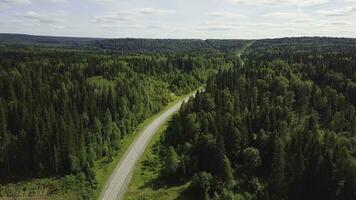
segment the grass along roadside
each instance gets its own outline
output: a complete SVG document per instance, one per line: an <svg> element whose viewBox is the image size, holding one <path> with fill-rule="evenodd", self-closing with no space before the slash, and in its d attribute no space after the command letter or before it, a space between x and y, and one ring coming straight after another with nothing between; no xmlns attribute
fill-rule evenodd
<svg viewBox="0 0 356 200"><path fill-rule="evenodd" d="M91 194L91 190L89 186L86 185L85 178L79 175L68 175L61 177L55 177L37 178L25 180L13 183L0 184L0 200L9 198L28 199L40 199L63 200L75 200L82 196ZM106 182L125 153L133 142L139 135L146 126L152 122L165 111L188 96L193 94L193 92L188 95L178 96L173 96L173 101L163 108L161 112L154 115L147 119L136 128L134 132L123 138L120 144L121 145L119 150L113 158L112 162L102 162L105 158L95 162L95 168L97 183L97 188L92 192L91 198L95 200L99 197L101 191L105 185Z"/></svg>
<svg viewBox="0 0 356 200"><path fill-rule="evenodd" d="M120 148L116 155L113 159L113 161L107 164L103 165L100 164L101 160L97 161L95 164L95 168L97 183L97 187L93 193L92 198L97 200L99 196L107 181L116 167L131 145L140 134L146 127L163 113L177 103L182 100L189 96L190 96L196 92L196 91L192 92L187 95L179 96L174 96L173 99L175 99L171 102L160 112L147 119L142 123L138 126L134 132L128 135L124 138L122 139Z"/></svg>
<svg viewBox="0 0 356 200"><path fill-rule="evenodd" d="M173 186L163 186L155 183L159 178L162 167L162 163L159 159L159 157L157 154L157 150L160 138L164 133L168 125L168 119L165 124L161 126L157 133L152 138L145 151L139 161L135 169L130 183L127 191L125 195L124 200L159 200L163 200L182 199L182 194L189 187L189 183L183 185ZM186 200L189 200L188 196L183 198Z"/></svg>
<svg viewBox="0 0 356 200"><path fill-rule="evenodd" d="M189 194L188 188L191 183L187 183L182 185L170 185L168 186L161 182L160 177L161 170L163 169L163 162L159 159L161 159L158 154L159 149L159 142L165 131L168 126L168 122L172 117L171 115L166 121L159 129L155 135L153 136L144 152L138 162L135 168L129 185L123 200L187 200L191 200L195 199ZM188 95L189 96L197 91L195 91ZM201 90L204 88L202 87L197 90Z"/></svg>
<svg viewBox="0 0 356 200"><path fill-rule="evenodd" d="M0 200L4 199L34 199L38 200L42 199L61 200L75 200L84 195L85 193L90 194L87 190L88 188L85 184L84 177L76 175L66 175L68 176L58 177L36 178L34 179L26 180L14 183L11 183L0 185Z"/></svg>

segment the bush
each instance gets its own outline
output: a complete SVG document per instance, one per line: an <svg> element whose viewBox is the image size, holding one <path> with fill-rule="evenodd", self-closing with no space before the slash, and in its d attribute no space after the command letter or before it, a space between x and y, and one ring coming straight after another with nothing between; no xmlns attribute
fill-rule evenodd
<svg viewBox="0 0 356 200"><path fill-rule="evenodd" d="M243 162L244 168L250 172L253 172L260 167L261 164L261 160L259 150L255 148L249 147L243 150Z"/></svg>
<svg viewBox="0 0 356 200"><path fill-rule="evenodd" d="M200 172L199 174L195 174L192 179L191 186L193 190L197 192L200 197L204 197L208 196L208 194L212 186L213 178L213 177L210 173L204 172Z"/></svg>

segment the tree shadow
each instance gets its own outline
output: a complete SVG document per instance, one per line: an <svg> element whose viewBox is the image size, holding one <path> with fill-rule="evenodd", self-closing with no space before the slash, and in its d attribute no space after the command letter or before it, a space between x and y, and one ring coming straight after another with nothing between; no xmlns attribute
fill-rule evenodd
<svg viewBox="0 0 356 200"><path fill-rule="evenodd" d="M170 187L180 186L181 184L167 180L167 179L161 176L158 177L153 179L152 179L148 181L140 187L139 188L139 189L150 188L154 190L157 190L165 188Z"/></svg>
<svg viewBox="0 0 356 200"><path fill-rule="evenodd" d="M166 189L174 187L179 187L185 185L184 183L180 182L173 182L161 176L147 182L143 185L138 188L140 189L149 188L155 191L163 189ZM189 187L187 188L182 190L174 200L195 200L197 199L195 193Z"/></svg>
<svg viewBox="0 0 356 200"><path fill-rule="evenodd" d="M195 191L193 191L189 188L188 188L184 190L179 194L180 195L173 200L197 200L197 198L194 192Z"/></svg>

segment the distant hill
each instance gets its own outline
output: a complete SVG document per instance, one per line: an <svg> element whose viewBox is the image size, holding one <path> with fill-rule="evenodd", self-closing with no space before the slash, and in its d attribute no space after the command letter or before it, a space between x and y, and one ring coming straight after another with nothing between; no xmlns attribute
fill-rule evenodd
<svg viewBox="0 0 356 200"><path fill-rule="evenodd" d="M216 51L216 49L203 40L195 39L132 39L129 38L125 39L117 39L97 40L90 42L90 46L94 46L100 49L108 50L121 53L130 52L139 53L162 52L176 53L183 52L210 52Z"/></svg>
<svg viewBox="0 0 356 200"><path fill-rule="evenodd" d="M352 38L344 38L322 37L289 37L291 38L267 39L257 40L253 44L249 50L252 51L260 50L262 51L266 49L272 49L275 51L279 51L283 52L287 51L302 52L310 52L315 50L321 52L330 52L343 50L344 51L355 51L356 45L356 39Z"/></svg>
<svg viewBox="0 0 356 200"><path fill-rule="evenodd" d="M254 40L243 40L233 39L229 40L211 39L204 40L196 39L143 39L125 38L119 39L97 38L66 37L44 36L39 36L20 34L0 34L0 44L11 45L18 45L40 47L62 48L80 50L119 53L176 53L199 52L235 52L243 49L246 45L251 43ZM254 41L251 49L268 48L281 49L292 45L294 50L301 51L309 51L316 48L326 51L334 49L335 47L346 48L352 48L356 47L356 39L348 38L313 37L312 37L297 37L293 38L265 39Z"/></svg>
<svg viewBox="0 0 356 200"><path fill-rule="evenodd" d="M43 45L64 46L77 46L84 45L89 42L91 41L100 40L99 38L90 38L70 37L66 37L44 36L27 35L23 34L1 34L0 32L0 43L12 44L33 45Z"/></svg>
<svg viewBox="0 0 356 200"><path fill-rule="evenodd" d="M45 36L39 36L20 34L0 34L0 44L33 46L38 47L57 47L77 49L96 51L123 53L153 53L157 52L173 53L196 52L213 52L220 51L224 52L231 51L235 51L241 49L249 40L211 40L189 39L136 39L130 38L116 39L94 38L65 37Z"/></svg>
<svg viewBox="0 0 356 200"><path fill-rule="evenodd" d="M239 50L244 48L246 44L247 44L253 41L254 40L246 40L230 39L226 40L226 39L209 39L205 41L215 48L219 50L224 52L239 51Z"/></svg>

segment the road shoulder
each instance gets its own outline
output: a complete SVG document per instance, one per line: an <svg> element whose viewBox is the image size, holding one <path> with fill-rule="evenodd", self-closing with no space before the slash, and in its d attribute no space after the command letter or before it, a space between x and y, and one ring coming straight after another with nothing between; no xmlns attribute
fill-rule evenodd
<svg viewBox="0 0 356 200"><path fill-rule="evenodd" d="M122 162L135 143L136 141L146 128L163 114L180 102L187 98L187 97L192 96L195 92L195 91L191 93L190 94L178 97L173 101L166 106L165 107L162 111L145 120L136 130L133 134L124 139L123 145L112 163L111 163L104 169L97 170L98 178L98 183L99 181L98 187L95 191L93 197L93 199L98 199L101 194L106 190L110 183L112 179L112 176L122 163Z"/></svg>

